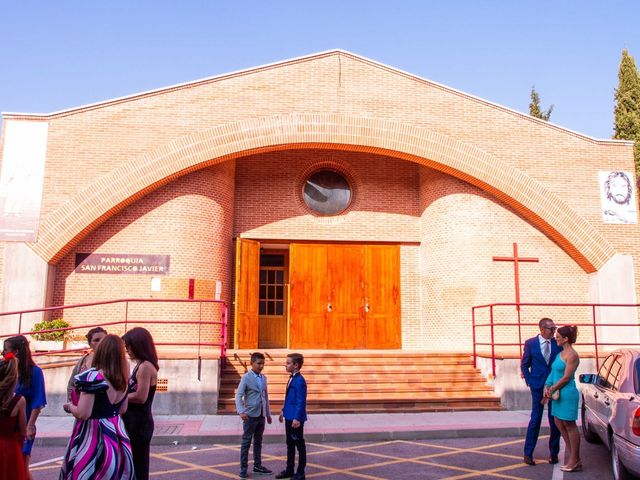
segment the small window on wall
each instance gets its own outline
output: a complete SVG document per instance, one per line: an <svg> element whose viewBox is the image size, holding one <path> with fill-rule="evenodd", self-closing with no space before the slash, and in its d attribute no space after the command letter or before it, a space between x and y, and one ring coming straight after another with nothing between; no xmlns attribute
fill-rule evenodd
<svg viewBox="0 0 640 480"><path fill-rule="evenodd" d="M303 187L303 198L305 203L310 209L319 214L329 216L338 214L346 210L350 203L352 198L352 193L350 185L344 176L337 172L332 170L321 170L313 173L306 180Z"/></svg>
<svg viewBox="0 0 640 480"><path fill-rule="evenodd" d="M260 258L259 297L259 315L264 316L282 316L284 312L285 287L284 268L285 263L283 254L262 254Z"/></svg>

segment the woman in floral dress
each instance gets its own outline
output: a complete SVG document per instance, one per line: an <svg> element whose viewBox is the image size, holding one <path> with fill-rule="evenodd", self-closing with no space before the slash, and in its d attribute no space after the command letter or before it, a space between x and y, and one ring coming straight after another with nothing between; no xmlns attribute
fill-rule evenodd
<svg viewBox="0 0 640 480"><path fill-rule="evenodd" d="M75 416L76 420L64 459L60 475L60 480L106 480L135 479L130 442L121 417L127 408L127 384L128 370L123 342L117 335L107 335L96 348L92 368L76 376L75 381L76 389L80 392L77 406L70 402L64 405L64 410Z"/></svg>

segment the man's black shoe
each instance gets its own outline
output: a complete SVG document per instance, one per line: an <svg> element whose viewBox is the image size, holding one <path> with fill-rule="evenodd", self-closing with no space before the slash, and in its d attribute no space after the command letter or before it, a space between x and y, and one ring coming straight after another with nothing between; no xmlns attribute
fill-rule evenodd
<svg viewBox="0 0 640 480"><path fill-rule="evenodd" d="M532 466L537 465L531 456L527 456L525 455L523 459L524 463Z"/></svg>
<svg viewBox="0 0 640 480"><path fill-rule="evenodd" d="M275 476L276 479L288 479L292 477L293 477L293 473L288 472L285 470L284 470Z"/></svg>
<svg viewBox="0 0 640 480"><path fill-rule="evenodd" d="M254 466L253 468L253 472L254 474L258 474L269 475L273 473L272 471L263 466Z"/></svg>
<svg viewBox="0 0 640 480"><path fill-rule="evenodd" d="M292 478L292 480L305 480L305 476L304 474L300 474L296 473Z"/></svg>
<svg viewBox="0 0 640 480"><path fill-rule="evenodd" d="M559 459L557 455L553 456L552 455L549 459L549 463L551 464L555 464L559 463Z"/></svg>

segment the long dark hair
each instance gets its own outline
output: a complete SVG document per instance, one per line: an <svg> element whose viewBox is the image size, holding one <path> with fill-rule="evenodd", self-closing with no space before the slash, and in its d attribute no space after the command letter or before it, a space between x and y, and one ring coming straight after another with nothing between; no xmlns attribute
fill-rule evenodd
<svg viewBox="0 0 640 480"><path fill-rule="evenodd" d="M106 378L117 391L124 391L128 383L128 365L125 356L125 351L124 344L121 338L116 335L110 334L104 337L95 350L92 366L103 373Z"/></svg>
<svg viewBox="0 0 640 480"><path fill-rule="evenodd" d="M4 358L0 363L0 411L5 411L11 403L18 377L18 362L16 357L10 354L10 358Z"/></svg>
<svg viewBox="0 0 640 480"><path fill-rule="evenodd" d="M29 342L26 337L22 335L7 338L4 342L4 350L8 349L15 353L18 360L18 381L23 387L28 388L31 386L32 373L32 369L35 364L32 358L29 346Z"/></svg>
<svg viewBox="0 0 640 480"><path fill-rule="evenodd" d="M135 359L142 361L148 361L154 366L156 370L159 370L158 357L155 345L152 337L149 331L141 327L136 327L126 332L122 337L126 346Z"/></svg>

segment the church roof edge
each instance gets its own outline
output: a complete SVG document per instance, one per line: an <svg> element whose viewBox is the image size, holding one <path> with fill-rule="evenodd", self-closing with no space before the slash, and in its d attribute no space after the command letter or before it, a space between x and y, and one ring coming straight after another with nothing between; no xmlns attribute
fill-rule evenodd
<svg viewBox="0 0 640 480"><path fill-rule="evenodd" d="M342 49L332 49L325 51L306 55L212 76L173 85L145 91L48 113L0 112L3 119L39 120L43 121L54 118L73 114L134 100L148 96L153 96L218 81L237 76L245 75L264 70L312 60L335 55L342 55L411 79L428 84L434 87L504 111L522 118L596 143L619 144L634 144L633 141L625 140L596 138L547 121L541 120L519 111L456 89L368 58Z"/></svg>

